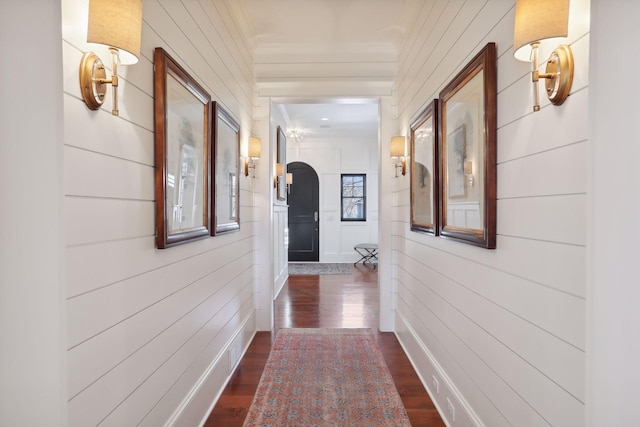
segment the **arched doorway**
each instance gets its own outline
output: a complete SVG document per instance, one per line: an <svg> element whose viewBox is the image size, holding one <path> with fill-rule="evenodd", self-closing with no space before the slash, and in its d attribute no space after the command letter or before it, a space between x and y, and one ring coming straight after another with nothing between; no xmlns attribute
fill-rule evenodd
<svg viewBox="0 0 640 427"><path fill-rule="evenodd" d="M293 183L290 187L290 192L287 197L289 206L288 215L289 239L288 256L289 261L304 261L319 262L319 181L317 173L311 166L303 162L293 162L287 165L287 172L293 173Z"/></svg>

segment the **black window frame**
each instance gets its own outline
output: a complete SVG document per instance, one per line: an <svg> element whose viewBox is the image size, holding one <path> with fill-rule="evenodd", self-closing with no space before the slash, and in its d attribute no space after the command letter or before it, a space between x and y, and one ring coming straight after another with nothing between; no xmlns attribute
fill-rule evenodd
<svg viewBox="0 0 640 427"><path fill-rule="evenodd" d="M367 207L366 209L367 201L367 197L366 174L362 173L349 173L345 174L341 174L340 186L341 216L341 222L366 222L367 218ZM345 181L344 179L348 177L357 177L362 178L363 186L363 192L361 197L347 196L344 195ZM344 215L345 199L362 199L362 217L354 218L345 218Z"/></svg>

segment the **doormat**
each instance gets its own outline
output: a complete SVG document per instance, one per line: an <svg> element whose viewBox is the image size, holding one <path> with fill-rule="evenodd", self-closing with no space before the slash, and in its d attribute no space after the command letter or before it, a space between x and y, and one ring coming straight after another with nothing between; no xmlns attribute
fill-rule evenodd
<svg viewBox="0 0 640 427"><path fill-rule="evenodd" d="M288 271L290 275L348 275L353 273L353 265L344 263L288 263Z"/></svg>
<svg viewBox="0 0 640 427"><path fill-rule="evenodd" d="M360 426L411 426L407 414L390 373L370 329L281 329L276 338L257 389L255 396L244 423L244 427L265 426L310 426L321 425Z"/></svg>

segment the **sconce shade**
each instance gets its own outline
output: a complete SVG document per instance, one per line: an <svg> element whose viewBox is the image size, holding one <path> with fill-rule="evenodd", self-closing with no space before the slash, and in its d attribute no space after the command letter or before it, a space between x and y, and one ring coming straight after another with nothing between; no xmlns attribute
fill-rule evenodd
<svg viewBox="0 0 640 427"><path fill-rule="evenodd" d="M261 155L261 139L257 137L250 137L249 139L248 150L248 157L254 159L259 159Z"/></svg>
<svg viewBox="0 0 640 427"><path fill-rule="evenodd" d="M531 43L551 38L560 37L566 37L568 34L569 0L517 0L515 12L514 37L514 57L519 60L527 62L531 62Z"/></svg>
<svg viewBox="0 0 640 427"><path fill-rule="evenodd" d="M292 173L286 173L286 183L287 185L291 185L293 182L293 178Z"/></svg>
<svg viewBox="0 0 640 427"><path fill-rule="evenodd" d="M470 161L465 161L464 164L464 173L465 175L469 175L473 174L473 169L472 162Z"/></svg>
<svg viewBox="0 0 640 427"><path fill-rule="evenodd" d="M394 136L391 138L390 153L390 157L405 157L405 136Z"/></svg>
<svg viewBox="0 0 640 427"><path fill-rule="evenodd" d="M279 163L277 163L276 166L276 175L279 176L285 175L284 174L284 168L283 164Z"/></svg>
<svg viewBox="0 0 640 427"><path fill-rule="evenodd" d="M89 7L89 16L87 36L87 42L102 44L119 49L118 55L122 65L137 64L140 53L142 18L142 0L90 0Z"/></svg>

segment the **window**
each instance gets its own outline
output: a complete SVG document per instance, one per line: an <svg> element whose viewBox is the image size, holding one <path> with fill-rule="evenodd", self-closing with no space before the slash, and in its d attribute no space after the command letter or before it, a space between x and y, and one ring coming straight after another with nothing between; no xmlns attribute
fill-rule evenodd
<svg viewBox="0 0 640 427"><path fill-rule="evenodd" d="M341 174L341 221L366 221L366 174Z"/></svg>

